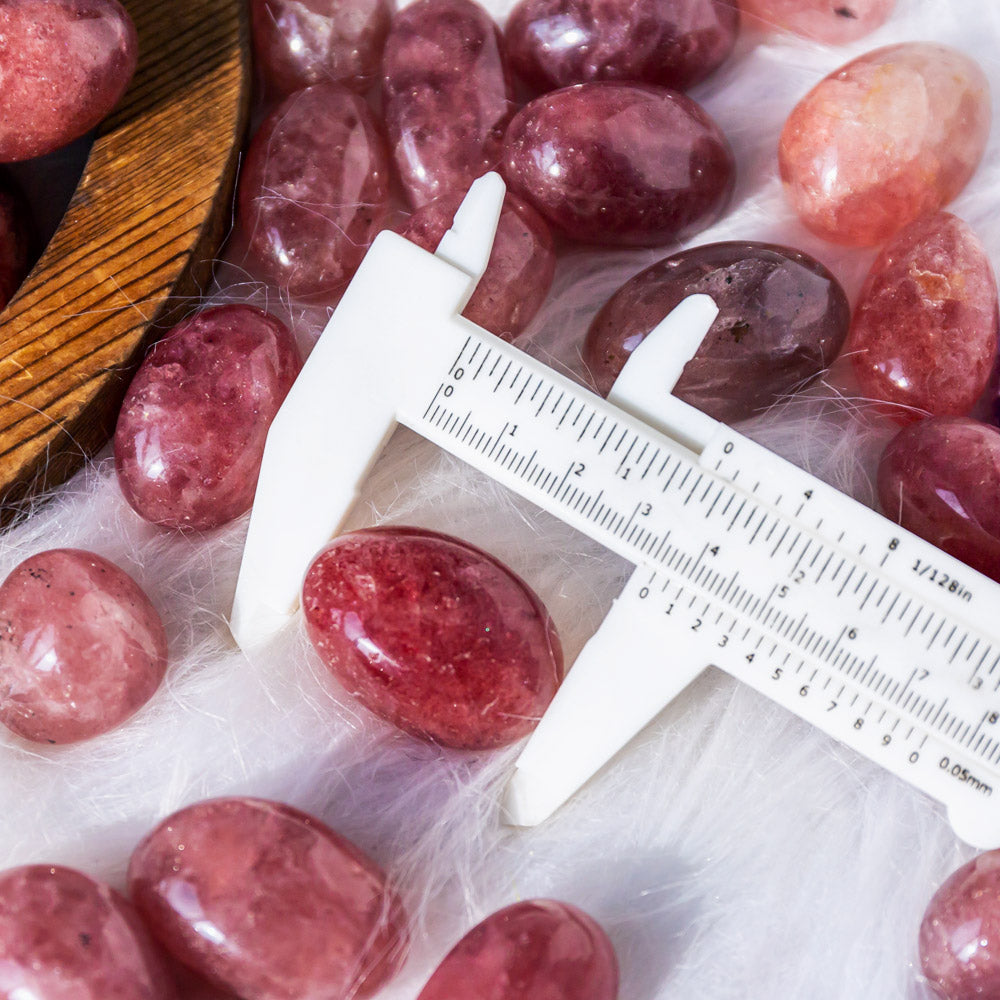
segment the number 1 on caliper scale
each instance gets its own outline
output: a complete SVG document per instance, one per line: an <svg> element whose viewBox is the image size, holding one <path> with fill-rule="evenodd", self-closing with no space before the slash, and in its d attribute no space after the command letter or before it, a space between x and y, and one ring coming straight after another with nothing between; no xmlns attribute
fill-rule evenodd
<svg viewBox="0 0 1000 1000"><path fill-rule="evenodd" d="M245 648L268 638L294 616L304 568L345 519L369 470L397 423L406 425L636 564L636 569L602 625L584 649L519 759L504 802L509 820L526 826L544 820L710 663L720 667L944 803L958 835L978 847L1000 843L1000 586L668 393L718 312L707 295L686 299L635 351L607 402L461 317L460 312L486 266L503 196L503 183L492 174L475 184L434 256L390 232L378 236L270 431L233 608L232 633Z"/></svg>

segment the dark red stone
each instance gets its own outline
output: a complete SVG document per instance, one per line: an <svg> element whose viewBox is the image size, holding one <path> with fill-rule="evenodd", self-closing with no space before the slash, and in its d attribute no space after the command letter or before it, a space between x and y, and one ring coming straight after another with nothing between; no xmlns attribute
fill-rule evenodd
<svg viewBox="0 0 1000 1000"><path fill-rule="evenodd" d="M162 680L167 667L167 641L159 616L143 591L128 574L96 554L74 549L54 549L32 556L20 563L0 586L0 721L20 736L36 742L68 743L99 735L122 723L150 699Z"/></svg>
<svg viewBox="0 0 1000 1000"><path fill-rule="evenodd" d="M0 1000L176 1000L177 994L162 958L131 905L113 889L70 868L34 864L0 873Z"/></svg>
<svg viewBox="0 0 1000 1000"><path fill-rule="evenodd" d="M879 504L887 517L1000 583L1000 451L1000 429L963 417L934 417L909 426L894 437L883 454L878 471Z"/></svg>
<svg viewBox="0 0 1000 1000"><path fill-rule="evenodd" d="M29 271L33 239L33 228L27 203L23 195L11 178L0 173L0 310L12 298Z"/></svg>
<svg viewBox="0 0 1000 1000"><path fill-rule="evenodd" d="M536 99L520 111L509 126L505 140L503 170L509 185L570 238L586 242L630 246L657 246L687 237L715 222L727 204L735 182L735 162L727 140L713 120L695 102L675 91L640 85L598 82L563 89Z"/></svg>
<svg viewBox="0 0 1000 1000"><path fill-rule="evenodd" d="M125 91L135 69L139 49L135 29L125 9L115 0L1 0L0 5L0 133L0 162L22 161L55 150L93 128L110 112Z"/></svg>
<svg viewBox="0 0 1000 1000"><path fill-rule="evenodd" d="M254 274L298 299L332 301L343 291L387 216L389 194L389 159L387 147L369 107L360 97L335 84L323 84L294 93L268 116L248 148L240 178L238 204L239 222L249 241L247 265Z"/></svg>
<svg viewBox="0 0 1000 1000"><path fill-rule="evenodd" d="M488 266L463 312L465 317L507 341L512 341L524 331L542 304L551 286L555 268L555 256L551 234L547 225L534 209L515 196L508 194L504 201ZM452 194L428 203L411 216L400 231L402 235L424 249L434 252L451 223L464 195Z"/></svg>
<svg viewBox="0 0 1000 1000"><path fill-rule="evenodd" d="M395 15L386 46L383 63L385 115L389 139L402 182L411 203L417 207L445 194L466 191L473 180L499 165L503 133L515 109L511 81L499 30L484 9L470 0L418 0Z"/></svg>
<svg viewBox="0 0 1000 1000"><path fill-rule="evenodd" d="M512 10L505 26L505 37L512 70L538 93L580 83L602 80L640 82L684 90L708 76L723 63L733 49L739 28L739 11L730 0L522 0Z"/></svg>
<svg viewBox="0 0 1000 1000"><path fill-rule="evenodd" d="M731 423L748 417L798 389L830 365L844 341L851 315L847 298L834 276L818 261L794 249L762 243L729 242L701 246L673 255L634 276L611 297L592 322L584 346L584 358L598 391L607 396L630 355L660 321L690 294L709 294L721 311L692 360L687 363L674 391L676 395L719 420Z"/></svg>
<svg viewBox="0 0 1000 1000"><path fill-rule="evenodd" d="M479 749L503 746L529 733L553 697L564 673L561 647L553 625L541 601L527 585L491 556L459 540L416 528L394 527L353 532L338 538L319 554L306 573L302 601L309 638L330 671L362 704L382 718L419 737L453 747Z"/></svg>
<svg viewBox="0 0 1000 1000"><path fill-rule="evenodd" d="M418 1000L616 1000L618 993L618 967L614 949L604 930L587 914L568 904L547 900L528 900L497 911L471 930L444 959L420 994Z"/></svg>
<svg viewBox="0 0 1000 1000"><path fill-rule="evenodd" d="M342 1000L374 994L397 970L406 954L405 915L383 872L353 844L311 816L283 804L245 797L203 801L174 813L158 825L135 849L127 878L132 899L153 934L170 953L215 986L247 1000Z"/></svg>

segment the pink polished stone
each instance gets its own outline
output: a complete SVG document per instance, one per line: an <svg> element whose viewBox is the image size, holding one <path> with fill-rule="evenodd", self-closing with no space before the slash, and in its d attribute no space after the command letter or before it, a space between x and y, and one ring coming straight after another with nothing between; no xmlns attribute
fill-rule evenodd
<svg viewBox="0 0 1000 1000"><path fill-rule="evenodd" d="M35 865L0 872L0 1000L176 1000L177 994L162 959L131 905L114 890L70 868Z"/></svg>
<svg viewBox="0 0 1000 1000"><path fill-rule="evenodd" d="M879 504L887 517L1000 583L1000 471L1000 429L963 417L934 417L909 426L894 437L883 454L878 471Z"/></svg>
<svg viewBox="0 0 1000 1000"><path fill-rule="evenodd" d="M22 161L57 149L91 129L111 111L126 89L137 64L138 44L135 29L125 9L115 0L0 0L0 112L0 162Z"/></svg>
<svg viewBox="0 0 1000 1000"><path fill-rule="evenodd" d="M69 743L102 734L124 722L149 700L163 679L167 664L167 641L159 616L142 589L120 568L93 553L69 548L44 551L21 562L0 586L0 721L20 736L36 742Z"/></svg>
<svg viewBox="0 0 1000 1000"><path fill-rule="evenodd" d="M642 82L684 90L710 75L732 52L739 26L739 12L730 0L521 0L511 12L504 31L512 69L538 93L574 84L600 80Z"/></svg>
<svg viewBox="0 0 1000 1000"><path fill-rule="evenodd" d="M845 44L863 37L880 27L890 16L897 0L738 0L744 13L765 23L823 43L832 44Z"/></svg>
<svg viewBox="0 0 1000 1000"><path fill-rule="evenodd" d="M166 527L209 529L226 523L251 508L269 426L302 367L293 336L282 323L258 309L243 305L228 305L205 311L183 322L158 343L137 372L120 411L114 440L117 477L126 500L144 519Z"/></svg>
<svg viewBox="0 0 1000 1000"><path fill-rule="evenodd" d="M891 414L904 423L924 415L963 415L969 413L986 387L996 356L998 341L998 309L997 288L989 258L976 235L964 221L942 211L911 223L884 248L870 271L856 308L847 347L863 395L895 404Z"/></svg>
<svg viewBox="0 0 1000 1000"><path fill-rule="evenodd" d="M319 554L306 573L302 601L309 638L331 673L364 705L380 717L417 736L452 747L482 749L508 744L530 732L554 695L563 674L562 650L555 629L541 601L527 585L491 556L456 539L415 528L395 527L360 531L341 536Z"/></svg>
<svg viewBox="0 0 1000 1000"><path fill-rule="evenodd" d="M784 125L779 147L779 166L786 193L805 225L821 237L841 244L865 246L882 242L911 221L948 203L962 190L977 168L990 130L991 104L987 79L975 61L950 47L928 43L906 43L871 51L826 77L797 104Z"/></svg>
<svg viewBox="0 0 1000 1000"><path fill-rule="evenodd" d="M471 0L417 0L395 16L386 46L383 63L385 114L388 134L403 185L412 204L417 207L445 194L466 191L472 181L498 165L504 131L515 109L511 81L499 30L485 10Z"/></svg>
<svg viewBox="0 0 1000 1000"><path fill-rule="evenodd" d="M847 334L851 311L845 294L834 276L818 261L794 249L767 244L731 242L696 247L671 256L633 277L614 294L593 320L584 345L583 356L599 393L607 395L631 354L660 321L684 299L693 294L709 294L721 310L699 349L686 365L674 389L676 395L719 420L731 423L746 418L805 385L833 362Z"/></svg>
<svg viewBox="0 0 1000 1000"><path fill-rule="evenodd" d="M687 237L715 222L727 204L735 182L735 162L727 140L717 125L701 107L679 92L640 85L598 82L563 89L536 99L520 111L509 126L505 140L504 173L510 187L570 238L586 242L628 246L657 246Z"/></svg>
<svg viewBox="0 0 1000 1000"><path fill-rule="evenodd" d="M614 949L604 930L584 912L568 904L547 900L528 900L500 910L472 929L443 960L420 994L418 1000L616 1000L618 993L618 967Z"/></svg>
<svg viewBox="0 0 1000 1000"><path fill-rule="evenodd" d="M356 95L333 83L311 87L293 94L268 116L250 144L240 177L238 207L240 223L249 240L248 265L257 276L299 299L332 300L346 287L387 215L389 194L389 157L385 142L367 104Z"/></svg>
<svg viewBox="0 0 1000 1000"><path fill-rule="evenodd" d="M336 82L356 91L364 91L373 84L379 73L382 52L392 14L392 3L388 0L251 0L251 18L255 61L269 84L284 94L319 83Z"/></svg>
<svg viewBox="0 0 1000 1000"><path fill-rule="evenodd" d="M33 239L33 228L28 207L23 194L10 178L0 174L0 310L12 298L28 273Z"/></svg>
<svg viewBox="0 0 1000 1000"><path fill-rule="evenodd" d="M246 1000L342 1000L373 995L397 970L406 954L405 915L383 872L353 844L311 816L285 805L252 798L228 798L202 802L176 812L158 825L137 847L129 865L128 882L133 901L156 938L178 959L213 984Z"/></svg>
<svg viewBox="0 0 1000 1000"><path fill-rule="evenodd" d="M507 341L513 341L524 331L542 304L551 286L555 268L555 256L551 234L546 223L530 206L515 196L508 194L504 201L491 254L486 271L463 312L465 317ZM453 193L429 203L412 215L400 231L402 235L424 249L434 252L451 223L464 195Z"/></svg>

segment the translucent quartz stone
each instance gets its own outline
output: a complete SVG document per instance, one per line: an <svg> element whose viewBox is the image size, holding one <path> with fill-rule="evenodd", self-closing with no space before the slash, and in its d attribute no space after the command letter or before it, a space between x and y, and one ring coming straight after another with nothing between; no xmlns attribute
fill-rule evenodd
<svg viewBox="0 0 1000 1000"><path fill-rule="evenodd" d="M415 207L446 194L466 191L472 181L499 164L503 133L514 111L512 84L498 28L483 8L470 0L418 0L395 15L383 58L385 116L389 139L406 194Z"/></svg>
<svg viewBox="0 0 1000 1000"><path fill-rule="evenodd" d="M616 1000L618 993L618 964L612 945L603 929L584 912L568 904L547 900L528 900L499 910L470 931L443 960L420 994L417 1000Z"/></svg>
<svg viewBox="0 0 1000 1000"><path fill-rule="evenodd" d="M739 27L739 11L729 0L521 0L510 13L504 32L512 69L539 94L576 83L604 80L642 82L684 90L711 74L731 54Z"/></svg>
<svg viewBox="0 0 1000 1000"><path fill-rule="evenodd" d="M524 331L542 304L551 286L555 268L555 256L551 234L547 225L535 210L515 196L508 194L504 201L488 266L463 312L465 317L507 341L512 341ZM426 204L412 215L400 231L404 237L433 253L452 222L463 195L451 194Z"/></svg>
<svg viewBox="0 0 1000 1000"><path fill-rule="evenodd" d="M162 959L131 905L112 889L74 870L58 866L33 865L0 872L0 996L5 1000L177 1000L177 994Z"/></svg>
<svg viewBox="0 0 1000 1000"><path fill-rule="evenodd" d="M892 439L881 459L878 472L878 491L880 506L887 517L1000 583L1000 472L1000 429L964 417L934 417L908 426Z"/></svg>
<svg viewBox="0 0 1000 1000"><path fill-rule="evenodd" d="M391 0L251 0L251 20L255 63L271 86L284 95L318 83L335 82L357 91L367 90L378 77L382 52L392 13Z"/></svg>
<svg viewBox="0 0 1000 1000"><path fill-rule="evenodd" d="M293 336L283 324L258 309L243 305L228 305L202 312L177 326L155 346L134 377L120 412L114 440L117 477L126 500L144 519L166 527L208 529L222 525L248 510L253 500L269 426L302 367Z"/></svg>
<svg viewBox="0 0 1000 1000"><path fill-rule="evenodd" d="M611 297L592 322L584 346L584 358L598 391L607 395L632 352L667 314L690 294L710 294L721 311L698 351L684 368L674 394L716 418L730 423L747 417L800 388L831 364L846 337L851 314L846 295L832 274L820 262L794 249L762 243L731 242L705 245L673 255L633 277Z"/></svg>
<svg viewBox="0 0 1000 1000"><path fill-rule="evenodd" d="M563 89L536 99L520 111L508 127L504 151L504 173L510 187L570 238L591 243L630 246L656 246L691 236L717 219L728 202L735 180L735 161L724 134L702 108L679 92L640 85L598 82Z"/></svg>
<svg viewBox="0 0 1000 1000"><path fill-rule="evenodd" d="M33 227L25 198L14 182L0 173L0 310L11 299L28 273L33 239Z"/></svg>
<svg viewBox="0 0 1000 1000"><path fill-rule="evenodd" d="M59 549L42 552L21 562L0 586L0 721L20 736L36 742L68 743L99 735L119 725L149 700L163 679L167 664L167 641L159 616L143 591L128 574L100 556L80 550Z"/></svg>
<svg viewBox="0 0 1000 1000"><path fill-rule="evenodd" d="M928 413L936 415L963 415L969 413L986 387L996 355L998 340L998 312L997 289L990 261L979 239L966 223L952 215L942 212L921 218L905 228L884 248L870 271L856 307L847 348L863 395L897 404L891 415L904 422Z"/></svg>
<svg viewBox="0 0 1000 1000"><path fill-rule="evenodd" d="M991 108L988 80L974 60L949 47L928 43L903 43L867 53L825 78L797 104L784 125L779 147L779 166L787 195L806 226L823 238L847 245L871 245L882 242L911 221L948 203L960 192L975 171L982 156L990 128Z"/></svg>
<svg viewBox="0 0 1000 1000"><path fill-rule="evenodd" d="M396 972L406 953L405 916L381 869L349 841L309 815L282 804L249 798L224 798L197 803L166 818L138 845L129 864L129 892L151 932L170 953L211 983L246 1000L336 1000L373 994Z"/></svg>
<svg viewBox="0 0 1000 1000"><path fill-rule="evenodd" d="M890 16L897 0L738 0L745 14L810 39L827 44L844 44L865 36L881 26Z"/></svg>
<svg viewBox="0 0 1000 1000"><path fill-rule="evenodd" d="M22 161L57 149L91 129L109 113L125 91L135 69L138 52L136 31L126 11L116 0L4 0L0 5L0 130L0 162Z"/></svg>
<svg viewBox="0 0 1000 1000"><path fill-rule="evenodd" d="M387 216L389 193L389 156L385 143L369 107L360 97L333 83L311 87L291 95L270 114L249 145L240 177L238 207L240 223L249 240L248 265L257 276L299 299L332 300L343 291Z"/></svg>
<svg viewBox="0 0 1000 1000"><path fill-rule="evenodd" d="M564 673L561 646L545 607L527 585L491 556L456 539L415 528L395 527L354 532L340 537L318 555L306 573L302 601L309 637L328 669L364 705L380 717L417 736L452 747L482 749L508 744L530 732L554 695Z"/></svg>

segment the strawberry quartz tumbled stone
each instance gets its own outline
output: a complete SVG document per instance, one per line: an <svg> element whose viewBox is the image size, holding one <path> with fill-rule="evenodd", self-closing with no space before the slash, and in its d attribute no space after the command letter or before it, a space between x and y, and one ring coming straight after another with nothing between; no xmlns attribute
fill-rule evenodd
<svg viewBox="0 0 1000 1000"><path fill-rule="evenodd" d="M844 44L865 36L881 26L890 16L897 0L738 0L744 13L771 26L785 29L799 35L827 44Z"/></svg>
<svg viewBox="0 0 1000 1000"><path fill-rule="evenodd" d="M121 724L149 700L163 679L167 665L167 641L160 618L145 593L128 574L96 554L71 548L41 552L21 562L0 586L0 721L18 735L35 742L68 743L99 735Z"/></svg>
<svg viewBox="0 0 1000 1000"><path fill-rule="evenodd" d="M349 841L306 813L279 803L249 798L224 798L197 803L167 817L137 847L128 866L130 896L156 939L176 958L212 984L245 1000L343 1000L373 995L395 973L405 957L407 942L404 913L382 870Z"/></svg>
<svg viewBox="0 0 1000 1000"><path fill-rule="evenodd" d="M553 625L539 598L518 578L493 557L457 539L416 528L396 527L361 530L339 537L318 555L306 573L302 599L308 636L331 673L369 710L413 735L451 747L483 750L507 744L529 733L554 695L564 673L561 647Z"/></svg>

